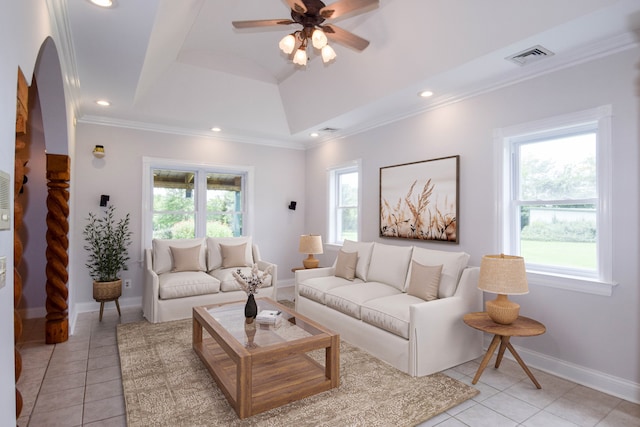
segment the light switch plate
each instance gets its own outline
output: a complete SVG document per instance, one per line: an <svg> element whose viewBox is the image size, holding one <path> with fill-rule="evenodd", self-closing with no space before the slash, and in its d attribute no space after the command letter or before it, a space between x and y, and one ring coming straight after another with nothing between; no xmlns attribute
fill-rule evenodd
<svg viewBox="0 0 640 427"><path fill-rule="evenodd" d="M2 256L1 258L0 256L0 288L4 287L6 283L6 256Z"/></svg>

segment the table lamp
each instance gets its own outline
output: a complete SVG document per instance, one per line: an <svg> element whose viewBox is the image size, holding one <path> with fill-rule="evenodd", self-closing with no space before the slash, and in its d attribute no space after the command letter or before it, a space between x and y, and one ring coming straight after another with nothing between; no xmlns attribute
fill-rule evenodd
<svg viewBox="0 0 640 427"><path fill-rule="evenodd" d="M322 254L323 252L322 240L320 235L302 235L300 238L299 248L299 252L308 254L307 258L303 260L303 264L306 269L317 268L319 264L319 260L313 256L315 254Z"/></svg>
<svg viewBox="0 0 640 427"><path fill-rule="evenodd" d="M499 255L486 255L482 258L479 277L478 288L484 291L498 294L497 298L486 302L486 310L490 318L495 322L501 324L511 324L518 318L520 305L507 299L507 295L516 295L528 293L528 286L524 258L517 256L513 256L501 254Z"/></svg>

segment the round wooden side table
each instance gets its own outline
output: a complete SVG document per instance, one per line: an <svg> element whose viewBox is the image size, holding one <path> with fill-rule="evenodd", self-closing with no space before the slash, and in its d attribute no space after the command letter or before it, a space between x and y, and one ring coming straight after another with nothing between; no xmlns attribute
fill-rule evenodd
<svg viewBox="0 0 640 427"><path fill-rule="evenodd" d="M495 365L495 368L499 368L506 348L508 349L538 389L542 388L529 369L513 347L509 341L512 336L522 337L535 336L540 335L546 332L546 328L542 323L526 317L520 316L513 323L508 325L498 324L491 319L486 312L477 312L467 314L463 317L463 321L469 326L484 332L495 334L488 349L471 384L476 384L484 370L488 364L499 343L500 345Z"/></svg>

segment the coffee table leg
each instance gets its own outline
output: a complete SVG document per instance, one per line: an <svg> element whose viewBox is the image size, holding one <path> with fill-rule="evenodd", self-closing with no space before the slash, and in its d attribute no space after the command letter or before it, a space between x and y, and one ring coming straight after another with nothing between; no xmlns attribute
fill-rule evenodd
<svg viewBox="0 0 640 427"><path fill-rule="evenodd" d="M532 373L518 354L511 344L511 343L507 342L507 347L519 364L523 369L535 385L537 389L541 389L542 387L541 386L535 378Z"/></svg>
<svg viewBox="0 0 640 427"><path fill-rule="evenodd" d="M482 373L488 364L493 353L501 340L499 335L495 335L489 347L485 356L484 357L472 382L472 384L476 384L478 381Z"/></svg>
<svg viewBox="0 0 640 427"><path fill-rule="evenodd" d="M325 375L331 382L331 388L339 387L339 376L340 364L339 353L340 355L339 346L339 336L334 336L331 340L331 345L325 349Z"/></svg>
<svg viewBox="0 0 640 427"><path fill-rule="evenodd" d="M250 357L242 357L238 360L236 369L237 381L237 389L236 398L237 412L240 419L243 419L252 415L253 414L252 407L253 404L252 399L252 362Z"/></svg>

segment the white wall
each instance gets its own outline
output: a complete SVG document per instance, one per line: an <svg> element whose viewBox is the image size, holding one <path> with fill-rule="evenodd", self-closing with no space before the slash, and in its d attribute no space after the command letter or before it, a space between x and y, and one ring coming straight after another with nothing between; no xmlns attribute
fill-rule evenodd
<svg viewBox="0 0 640 427"><path fill-rule="evenodd" d="M75 202L72 208L76 220L73 226L76 232L70 244L78 254L70 266L70 285L79 310L97 309L98 303L93 302L91 280L85 267L86 255L82 232L89 211L100 212L99 199L101 194L109 195L119 217L129 211L134 234L129 268L121 277L132 279L132 289L123 289L123 303L140 304L143 281L142 246L142 157L160 158L223 165L253 166L255 187L253 191L254 210L253 239L259 246L262 258L278 264L278 280L294 279L290 269L299 264L301 256L297 251L299 234L304 233L304 151L221 141L211 138L166 134L83 123L78 123L76 153L73 162L74 174L72 178ZM92 149L97 144L104 145L106 156L102 159L94 159ZM291 200L299 201L296 211L287 209Z"/></svg>
<svg viewBox="0 0 640 427"><path fill-rule="evenodd" d="M15 117L17 71L20 66L29 82L30 81L41 43L51 33L45 2L38 0L24 0L17 2L4 2L0 16L0 91L0 170L10 173L12 182L14 177ZM0 231L0 256L6 256L8 269L5 286L0 289L0 425L15 425L14 345L13 328L13 248L13 231ZM10 195L13 199L13 188Z"/></svg>
<svg viewBox="0 0 640 427"><path fill-rule="evenodd" d="M325 144L307 152L307 228L326 230L326 167L362 157L364 187L362 239L400 245L416 242L378 238L378 189L379 167L460 154L460 245L416 243L421 246L447 250L462 250L471 254L471 265L478 265L482 255L494 252L498 249L496 215L497 193L494 171L497 167L493 138L494 129L609 104L613 107L613 197L612 202L613 224L614 278L619 284L610 297L599 296L545 287L531 283L529 295L517 298L523 315L543 321L548 331L541 337L513 340L533 364L640 402L640 335L639 330L640 276L638 271L639 211L639 103L640 49L634 49L571 68L562 70L334 142ZM330 262L336 254L324 254L324 263Z"/></svg>

